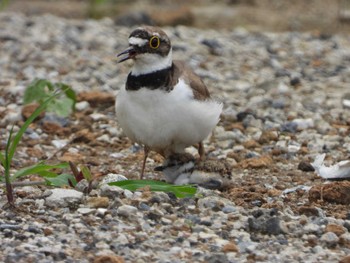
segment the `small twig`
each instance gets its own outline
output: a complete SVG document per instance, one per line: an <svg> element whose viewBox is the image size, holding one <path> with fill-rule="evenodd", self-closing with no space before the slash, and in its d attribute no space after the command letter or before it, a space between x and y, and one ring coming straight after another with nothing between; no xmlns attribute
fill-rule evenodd
<svg viewBox="0 0 350 263"><path fill-rule="evenodd" d="M82 135L77 134L79 135L76 135L71 139L62 147L58 149L50 156L45 160L50 160L54 157L59 153L67 150L69 146L70 146L82 136Z"/></svg>
<svg viewBox="0 0 350 263"><path fill-rule="evenodd" d="M62 147L57 150L50 156L45 160L50 160L54 157L60 152L66 151L67 149L75 139L75 137L73 138L69 141Z"/></svg>
<svg viewBox="0 0 350 263"><path fill-rule="evenodd" d="M24 181L22 182L13 182L11 183L12 187L30 186L37 185L44 185L47 183L44 181L30 181L28 182ZM3 185L6 183L0 183Z"/></svg>

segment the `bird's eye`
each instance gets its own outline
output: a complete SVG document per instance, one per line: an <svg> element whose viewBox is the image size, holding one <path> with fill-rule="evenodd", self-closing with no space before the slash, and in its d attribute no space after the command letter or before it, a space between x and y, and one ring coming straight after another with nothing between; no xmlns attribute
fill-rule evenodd
<svg viewBox="0 0 350 263"><path fill-rule="evenodd" d="M155 36L154 36L150 39L149 44L152 49L156 49L158 48L160 44L160 40L159 37Z"/></svg>

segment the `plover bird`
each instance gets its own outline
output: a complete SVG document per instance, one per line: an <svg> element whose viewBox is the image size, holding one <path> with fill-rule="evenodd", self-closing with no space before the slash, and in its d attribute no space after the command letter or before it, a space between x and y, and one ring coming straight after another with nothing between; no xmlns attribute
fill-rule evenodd
<svg viewBox="0 0 350 263"><path fill-rule="evenodd" d="M232 167L224 160L211 159L207 159L203 161L199 160L196 161L192 155L188 153L177 153L170 156L164 161L163 165L155 168L156 171L161 171L164 175L167 182L172 183L176 185L191 184L196 184L203 187L211 189L223 189L229 187L232 181L232 172L231 174Z"/></svg>
<svg viewBox="0 0 350 263"><path fill-rule="evenodd" d="M128 137L133 141L144 146L144 158L141 173L142 179L149 150L157 152L166 158L172 154L184 152L184 148L198 144L199 157L204 158L205 154L202 142L211 132L218 122L222 109L222 104L212 99L206 86L196 74L182 62L173 60L171 43L165 32L158 28L148 26L135 29L129 36L129 48L117 55L122 58L117 62L122 62L130 59L134 60L134 64L127 78L126 85L119 91L116 101L116 112L118 123Z"/></svg>

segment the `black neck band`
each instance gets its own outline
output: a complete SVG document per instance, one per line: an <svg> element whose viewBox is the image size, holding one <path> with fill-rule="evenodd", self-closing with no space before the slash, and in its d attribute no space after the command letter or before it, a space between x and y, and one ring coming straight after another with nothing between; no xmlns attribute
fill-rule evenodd
<svg viewBox="0 0 350 263"><path fill-rule="evenodd" d="M173 73L173 67L174 69L173 63L170 67L165 69L146 74L135 76L133 76L130 72L127 78L126 86L126 90L133 91L140 90L138 89L145 88L150 89L152 90L160 88L169 91L173 88L168 85L172 82L171 81Z"/></svg>

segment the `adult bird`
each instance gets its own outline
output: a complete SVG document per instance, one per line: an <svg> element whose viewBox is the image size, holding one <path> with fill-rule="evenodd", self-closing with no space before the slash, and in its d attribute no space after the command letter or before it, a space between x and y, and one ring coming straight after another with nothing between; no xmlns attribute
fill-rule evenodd
<svg viewBox="0 0 350 263"><path fill-rule="evenodd" d="M197 144L200 157L204 159L205 153L202 141L209 135L218 122L222 109L222 104L211 99L208 89L199 77L183 62L172 59L172 48L170 40L164 31L156 27L145 26L135 29L128 38L129 48L117 55L121 58L118 63L132 59L134 64L127 78L125 87L121 88L116 98L116 114L119 125L127 136L133 141L144 146L144 156L141 173L141 179L144 173L146 160L150 150L157 152L166 158L172 154L184 152L185 148Z"/></svg>

